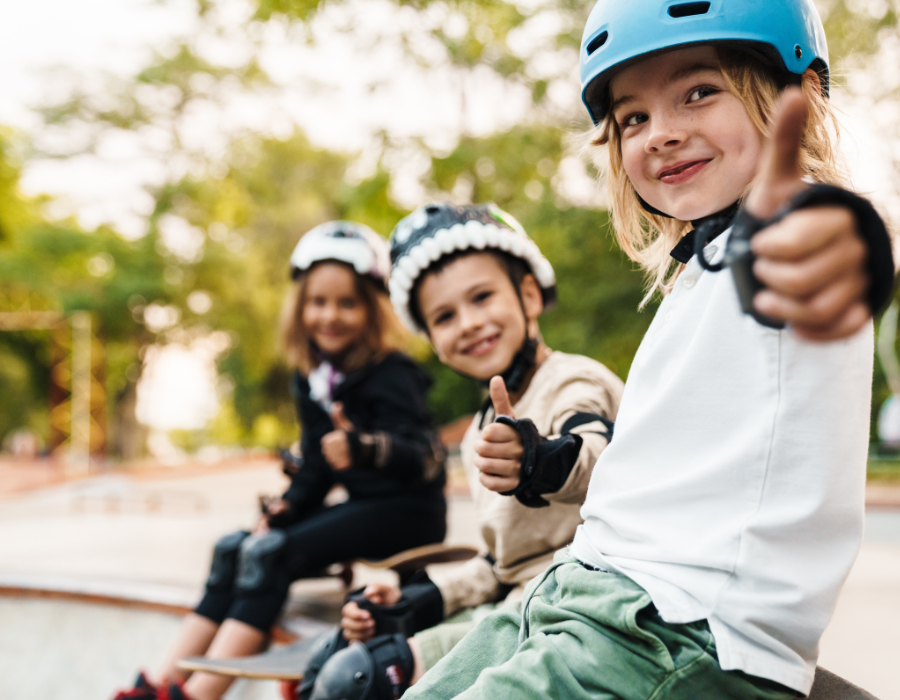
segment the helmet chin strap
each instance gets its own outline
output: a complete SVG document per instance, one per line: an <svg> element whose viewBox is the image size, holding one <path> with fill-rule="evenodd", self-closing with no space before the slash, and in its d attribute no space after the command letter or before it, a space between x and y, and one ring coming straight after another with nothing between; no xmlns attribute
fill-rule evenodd
<svg viewBox="0 0 900 700"><path fill-rule="evenodd" d="M531 338L526 327L526 334L523 343L513 357L509 366L499 375L503 378L507 391L512 394L518 392L522 387L529 374L536 364L536 357L539 344L537 339ZM484 420L488 409L493 405L489 392L480 408L481 420L479 428L483 426ZM482 387L489 388L490 379L475 379Z"/></svg>
<svg viewBox="0 0 900 700"><path fill-rule="evenodd" d="M503 379L508 393L514 394L521 390L531 371L535 366L539 339L530 337L529 326L529 320L521 290L518 286L514 284L525 323L525 337L520 347L514 355L506 369L498 375ZM484 419L488 408L493 405L489 392L480 409L481 421L479 428L483 426ZM491 377L487 379L481 379L456 370L460 375L478 382L483 388L489 388Z"/></svg>
<svg viewBox="0 0 900 700"><path fill-rule="evenodd" d="M695 229L707 221L715 219L721 219L725 218L730 219L734 217L740 207L741 200L739 199L727 207L717 212L691 221L691 223ZM676 218L654 207L647 202L635 191L635 194L642 208L648 213L670 219Z"/></svg>
<svg viewBox="0 0 900 700"><path fill-rule="evenodd" d="M536 366L536 358L539 341L530 337L526 329L526 336L518 351L516 352L507 368L496 376L502 377L508 393L515 393L520 390L529 373ZM454 370L460 375L476 381L484 388L489 388L491 378L482 379L458 370Z"/></svg>
<svg viewBox="0 0 900 700"><path fill-rule="evenodd" d="M521 346L514 355L510 363L504 371L499 374L502 378L508 393L514 394L521 390L529 374L536 364L537 350L539 346L539 339L530 337L529 328L529 321L521 291L517 288L516 290L525 322L525 336ZM489 392L480 410L482 426L488 408L493 405ZM475 379L482 387L489 388L490 379Z"/></svg>
<svg viewBox="0 0 900 700"><path fill-rule="evenodd" d="M535 367L538 344L538 340L530 337L526 329L526 335L522 345L515 354L506 370L500 374L504 381L508 393L516 393L521 389L530 371ZM479 384L488 388L490 380L480 380Z"/></svg>

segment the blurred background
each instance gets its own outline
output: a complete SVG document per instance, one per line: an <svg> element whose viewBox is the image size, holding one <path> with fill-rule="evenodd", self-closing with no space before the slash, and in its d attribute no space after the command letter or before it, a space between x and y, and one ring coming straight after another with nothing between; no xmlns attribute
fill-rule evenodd
<svg viewBox="0 0 900 700"><path fill-rule="evenodd" d="M553 264L559 281L559 307L540 321L549 346L598 358L624 379L655 306L638 313L642 277L615 247L607 223L601 177L585 153L586 114L580 103L577 66L581 32L592 3L573 0L77 0L0 3L0 578L51 575L86 581L147 581L194 591L202 580L211 539L253 512L256 492L281 488L270 452L297 439L298 431L276 340L277 319L288 284L288 255L302 234L322 221L343 217L364 222L386 236L402 216L426 201L495 202L519 219ZM830 42L834 102L842 112L844 154L856 188L871 196L895 226L900 219L900 2L895 0L818 0ZM900 430L878 432L879 411L900 385L877 363L872 410L871 505L878 556L865 565L887 601L900 593L899 461ZM443 425L478 409L479 387L441 367L423 342L410 348L435 379L430 407ZM882 338L883 357L895 359L895 314ZM852 629L900 618L900 606L873 615ZM890 651L881 640L870 665Z"/></svg>

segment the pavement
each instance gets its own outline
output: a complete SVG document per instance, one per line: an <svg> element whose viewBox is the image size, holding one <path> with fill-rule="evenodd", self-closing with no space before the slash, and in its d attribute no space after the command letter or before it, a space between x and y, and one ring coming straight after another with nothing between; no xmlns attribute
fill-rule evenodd
<svg viewBox="0 0 900 700"><path fill-rule="evenodd" d="M164 468L148 467L65 481L44 464L29 473L27 464L0 465L0 697L4 700L44 700L61 696L71 700L102 700L130 682L138 668L157 668L181 621L177 611L193 605L202 591L213 543L221 534L251 525L255 519L259 493L282 493L286 482L276 463L264 457L216 464ZM900 657L900 510L900 489L883 485L868 514L866 540L841 596L835 616L822 641L820 664L856 683L883 700L900 700L893 663ZM448 543L479 544L471 502L457 471L451 475ZM344 593L338 578L299 581L292 590L293 606L317 606L333 615ZM157 601L156 609L79 602L69 599L10 596L9 591L32 588L78 591L84 594ZM240 682L229 691L228 700L274 700L278 695L272 682ZM357 585L394 576L387 572L357 567Z"/></svg>

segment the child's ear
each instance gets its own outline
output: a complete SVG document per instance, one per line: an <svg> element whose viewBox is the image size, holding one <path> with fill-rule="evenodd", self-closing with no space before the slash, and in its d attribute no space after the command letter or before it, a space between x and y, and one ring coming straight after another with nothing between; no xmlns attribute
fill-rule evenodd
<svg viewBox="0 0 900 700"><path fill-rule="evenodd" d="M540 287L534 275L529 273L523 277L520 288L520 293L526 317L530 321L535 321L543 311L543 298Z"/></svg>
<svg viewBox="0 0 900 700"><path fill-rule="evenodd" d="M822 85L821 76L814 70L812 68L808 68L804 73L802 77L804 81L808 80L812 82L815 88L821 93L822 89Z"/></svg>

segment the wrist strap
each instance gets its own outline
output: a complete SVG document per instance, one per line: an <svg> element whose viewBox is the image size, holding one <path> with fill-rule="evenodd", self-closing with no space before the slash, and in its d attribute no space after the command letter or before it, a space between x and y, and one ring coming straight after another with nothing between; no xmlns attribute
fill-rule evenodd
<svg viewBox="0 0 900 700"><path fill-rule="evenodd" d="M815 184L803 190L770 219L759 219L743 208L736 215L723 262L712 266L702 252L710 233L706 226L699 227L695 234L695 250L700 264L705 270L718 271L727 266L732 268L743 310L763 325L774 328L784 328L784 323L758 313L753 306L753 297L763 286L752 272L752 265L756 257L750 247L750 240L757 232L780 221L793 211L820 206L835 206L848 208L855 217L858 232L868 247L867 264L871 284L867 294L867 304L874 315L881 311L892 297L894 286L894 263L890 237L882 219L868 200L840 187L822 184Z"/></svg>

